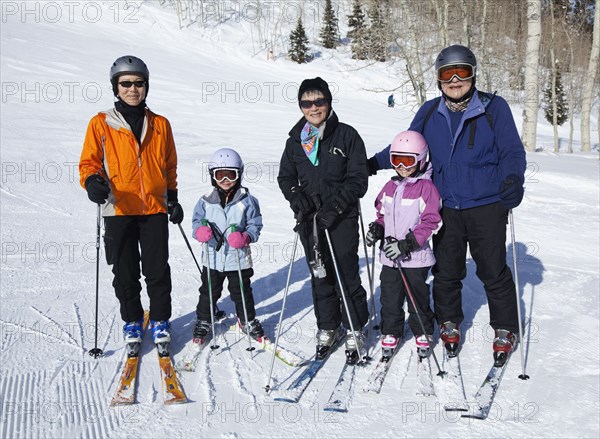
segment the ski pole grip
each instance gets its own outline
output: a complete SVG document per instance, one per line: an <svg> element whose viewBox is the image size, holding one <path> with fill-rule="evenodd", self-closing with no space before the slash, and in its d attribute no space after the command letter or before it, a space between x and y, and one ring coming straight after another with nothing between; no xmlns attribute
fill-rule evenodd
<svg viewBox="0 0 600 439"><path fill-rule="evenodd" d="M236 224L232 224L230 225L231 229L231 232L235 232L237 227Z"/></svg>
<svg viewBox="0 0 600 439"><path fill-rule="evenodd" d="M207 226L208 225L208 221L206 218L201 220L201 224L204 226Z"/></svg>

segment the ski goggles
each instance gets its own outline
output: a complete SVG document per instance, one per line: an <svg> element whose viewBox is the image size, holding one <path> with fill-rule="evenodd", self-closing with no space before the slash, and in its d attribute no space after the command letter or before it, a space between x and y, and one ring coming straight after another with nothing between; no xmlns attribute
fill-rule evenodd
<svg viewBox="0 0 600 439"><path fill-rule="evenodd" d="M397 168L401 167L407 169L411 168L417 165L418 161L418 155L413 153L393 153L393 151L390 155L390 161L393 167Z"/></svg>
<svg viewBox="0 0 600 439"><path fill-rule="evenodd" d="M217 182L221 183L227 180L233 182L237 181L239 177L239 170L236 168L217 168L212 170L213 177Z"/></svg>
<svg viewBox="0 0 600 439"><path fill-rule="evenodd" d="M320 99L312 100L300 100L299 103L300 107L304 108L305 109L309 109L314 105L318 107L322 107L326 105L328 103L327 99L323 98L318 98Z"/></svg>
<svg viewBox="0 0 600 439"><path fill-rule="evenodd" d="M460 80L467 80L473 78L475 74L475 70L473 66L469 64L453 64L440 67L437 72L437 77L438 81L443 82L450 82L456 77Z"/></svg>
<svg viewBox="0 0 600 439"><path fill-rule="evenodd" d="M138 81L123 81L119 82L120 86L126 89L131 88L133 85L137 88L141 88L145 86L146 85L146 81L140 80L136 80Z"/></svg>

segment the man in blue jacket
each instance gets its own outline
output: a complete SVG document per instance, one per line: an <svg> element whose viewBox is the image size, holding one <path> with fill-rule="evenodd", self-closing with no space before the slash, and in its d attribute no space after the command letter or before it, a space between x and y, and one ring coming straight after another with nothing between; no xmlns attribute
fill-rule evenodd
<svg viewBox="0 0 600 439"><path fill-rule="evenodd" d="M488 301L491 325L495 331L493 347L495 357L511 351L516 343L519 330L515 289L511 271L506 263L506 227L509 210L519 205L523 197L524 174L526 167L525 151L507 102L501 97L480 92L475 87L477 65L475 56L466 46L454 45L442 50L435 61L438 84L442 96L426 102L418 111L408 129L421 132L429 144L430 158L434 171L433 180L443 200L442 214L443 228L433 239L436 263L432 270L434 276L433 289L436 318L441 325L440 335L450 356L456 356L460 341L459 326L463 319L461 296L462 281L466 275L466 253L468 245L477 267L477 275L484 285ZM371 173L390 167L389 146L368 160Z"/></svg>

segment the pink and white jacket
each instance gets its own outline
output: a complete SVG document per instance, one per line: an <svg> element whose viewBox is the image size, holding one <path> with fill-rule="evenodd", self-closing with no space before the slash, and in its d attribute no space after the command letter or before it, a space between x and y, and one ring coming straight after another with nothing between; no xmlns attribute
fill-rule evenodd
<svg viewBox="0 0 600 439"><path fill-rule="evenodd" d="M442 221L439 211L441 207L441 196L431 180L432 168L430 163L425 172L415 177L403 178L394 177L384 186L376 198L375 205L378 223L384 226L384 237L391 236L399 240L404 239L411 229L421 249L411 252L411 260L401 262L402 267L409 268L420 268L434 265L435 259L430 243L432 235L436 233L442 227ZM387 258L382 250L379 258L383 265L394 267L394 262Z"/></svg>

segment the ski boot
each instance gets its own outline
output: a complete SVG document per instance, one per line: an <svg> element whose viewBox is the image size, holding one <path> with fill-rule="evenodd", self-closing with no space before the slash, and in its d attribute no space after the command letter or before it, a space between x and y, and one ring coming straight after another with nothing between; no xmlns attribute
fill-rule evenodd
<svg viewBox="0 0 600 439"><path fill-rule="evenodd" d="M447 351L448 357L452 358L457 356L460 342L460 333L458 325L452 322L448 321L441 325L440 332L440 337Z"/></svg>
<svg viewBox="0 0 600 439"><path fill-rule="evenodd" d="M156 344L158 351L160 357L170 356L169 347L169 343L171 339L171 326L169 320L160 321L156 321L150 320L153 342Z"/></svg>
<svg viewBox="0 0 600 439"><path fill-rule="evenodd" d="M205 343L207 338L211 331L211 323L207 321L203 320L197 320L194 327L193 332L193 337L192 341L193 347L197 350L201 350Z"/></svg>
<svg viewBox="0 0 600 439"><path fill-rule="evenodd" d="M244 324L239 318L238 323L241 329L244 334L248 334L249 330L250 337L259 343L263 343L263 339L265 338L264 330L259 320L257 319L251 320L248 325Z"/></svg>
<svg viewBox="0 0 600 439"><path fill-rule="evenodd" d="M507 330L501 329L495 329L495 337L493 342L494 362L494 367L503 367L513 349L515 348L517 341L517 337L511 332Z"/></svg>
<svg viewBox="0 0 600 439"><path fill-rule="evenodd" d="M360 354L365 343L365 336L362 330L354 331L354 334L351 330L347 330L346 338L345 343L346 353L346 363L350 365L357 364L360 360ZM358 343L358 346L355 345Z"/></svg>
<svg viewBox="0 0 600 439"><path fill-rule="evenodd" d="M316 354L315 359L320 360L325 359L328 355L332 347L338 338L339 330L337 329L328 330L326 329L318 329L315 339L316 343Z"/></svg>
<svg viewBox="0 0 600 439"><path fill-rule="evenodd" d="M420 361L430 356L431 351L432 337L431 335L421 335L415 337L415 341L417 349L417 353Z"/></svg>
<svg viewBox="0 0 600 439"><path fill-rule="evenodd" d="M393 356L399 344L400 338L390 334L391 335L384 335L381 337L382 357L382 362L388 362Z"/></svg>
<svg viewBox="0 0 600 439"><path fill-rule="evenodd" d="M126 352L128 357L138 357L142 340L142 334L143 320L136 321L126 322L123 327L123 332L124 340L126 344Z"/></svg>

